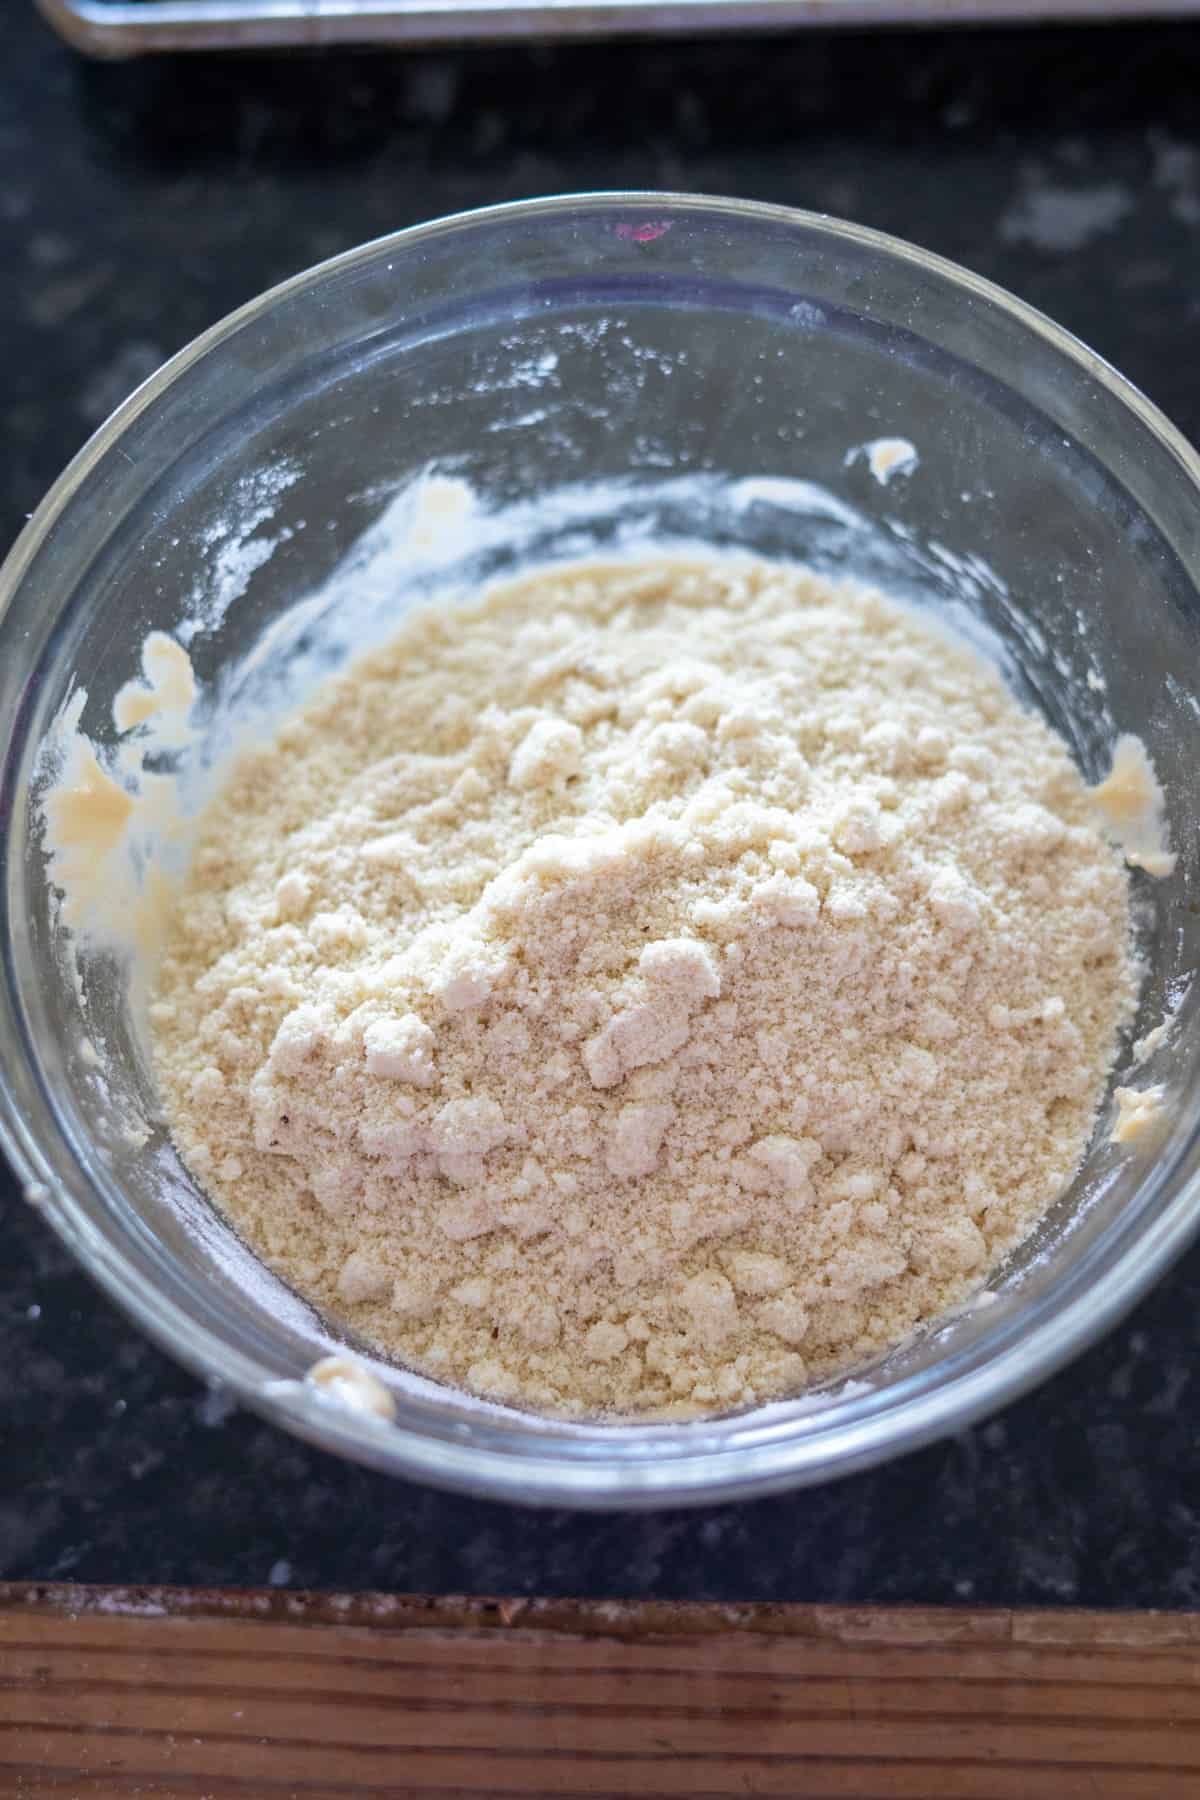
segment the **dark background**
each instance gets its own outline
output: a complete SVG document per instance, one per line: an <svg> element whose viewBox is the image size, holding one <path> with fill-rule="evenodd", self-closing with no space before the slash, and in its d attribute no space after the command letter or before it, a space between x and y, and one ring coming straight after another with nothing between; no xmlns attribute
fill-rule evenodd
<svg viewBox="0 0 1200 1800"><path fill-rule="evenodd" d="M1193 438L1200 436L1200 22L1065 30L829 35L599 47L85 64L53 40L25 0L9 0L0 91L0 536L9 541L69 456L127 391L199 330L276 280L352 244L442 212L558 190L628 186L706 190L827 210L917 241L999 281L1067 325L1131 377ZM1200 1606L1200 1387L1193 1368L1200 1307L1200 1252L1194 1252L1121 1329L1034 1396L958 1439L826 1490L747 1505L637 1517L541 1514L434 1494L341 1465L284 1437L178 1371L128 1327L71 1264L0 1167L0 1576L128 1582L230 1583L730 1599Z"/></svg>

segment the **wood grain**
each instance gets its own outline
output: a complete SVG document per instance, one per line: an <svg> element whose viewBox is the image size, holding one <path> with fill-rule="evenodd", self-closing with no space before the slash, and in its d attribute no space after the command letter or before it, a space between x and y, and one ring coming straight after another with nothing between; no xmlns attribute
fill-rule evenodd
<svg viewBox="0 0 1200 1800"><path fill-rule="evenodd" d="M0 1585L0 1795L113 1800L155 1796L316 1800L609 1797L801 1796L806 1800L1195 1800L1200 1794L1200 1616L591 1603Z"/></svg>

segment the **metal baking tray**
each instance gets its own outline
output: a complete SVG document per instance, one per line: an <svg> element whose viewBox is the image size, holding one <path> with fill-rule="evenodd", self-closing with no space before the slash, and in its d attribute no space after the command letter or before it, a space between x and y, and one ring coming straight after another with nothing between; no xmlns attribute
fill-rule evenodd
<svg viewBox="0 0 1200 1800"><path fill-rule="evenodd" d="M1108 17L1162 17L1200 12L1200 0L517 0L297 0L36 0L44 16L65 39L81 51L101 57L220 48L316 47L351 43L427 45L531 39L593 38L775 29L796 26L1063 20Z"/></svg>

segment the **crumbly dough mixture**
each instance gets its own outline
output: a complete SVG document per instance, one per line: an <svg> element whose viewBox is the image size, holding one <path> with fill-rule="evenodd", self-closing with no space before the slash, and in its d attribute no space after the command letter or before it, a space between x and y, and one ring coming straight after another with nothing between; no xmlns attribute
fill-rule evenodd
<svg viewBox="0 0 1200 1800"><path fill-rule="evenodd" d="M496 589L468 608L414 615L394 642L327 684L267 747L243 756L206 814L188 885L176 910L151 1013L161 1080L180 1153L248 1240L299 1290L405 1363L488 1396L558 1411L684 1415L765 1399L853 1365L964 1298L1031 1226L1078 1165L1136 989L1126 873L1066 748L971 651L877 593L762 560L716 558L560 566Z"/></svg>

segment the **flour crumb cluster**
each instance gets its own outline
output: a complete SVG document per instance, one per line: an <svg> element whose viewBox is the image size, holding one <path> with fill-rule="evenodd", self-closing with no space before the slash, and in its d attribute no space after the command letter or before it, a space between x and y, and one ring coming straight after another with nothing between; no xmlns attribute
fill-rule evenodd
<svg viewBox="0 0 1200 1800"><path fill-rule="evenodd" d="M395 640L329 683L262 748L242 756L206 814L187 887L175 911L151 1013L160 1078L180 1153L244 1236L294 1287L404 1364L492 1398L559 1412L684 1416L760 1401L853 1366L962 1300L1028 1231L1079 1164L1136 991L1126 870L1065 747L970 650L876 592L761 560L715 557L553 567L495 589L469 607L414 614Z"/></svg>

